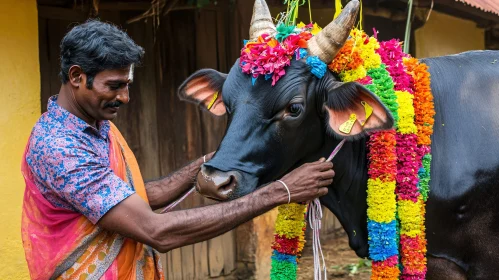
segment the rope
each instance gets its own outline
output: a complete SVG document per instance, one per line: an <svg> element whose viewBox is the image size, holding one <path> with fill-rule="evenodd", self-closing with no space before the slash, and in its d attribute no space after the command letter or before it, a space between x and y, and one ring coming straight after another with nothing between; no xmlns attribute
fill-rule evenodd
<svg viewBox="0 0 499 280"><path fill-rule="evenodd" d="M195 187L192 188L180 198L178 200L167 206L160 212L162 214L168 212L176 206L186 198L194 191L195 191Z"/></svg>
<svg viewBox="0 0 499 280"><path fill-rule="evenodd" d="M327 269L323 253L320 242L320 238L321 220L323 216L320 200L317 198L308 204L308 215L310 227L312 230L312 243L314 263L314 280L322 280L322 271L324 274L324 280L327 280ZM336 147L326 161L329 162L334 158L343 146L347 139L343 139ZM322 260L322 268L321 265L321 258Z"/></svg>
<svg viewBox="0 0 499 280"><path fill-rule="evenodd" d="M189 190L189 191L176 201L169 205L164 208L160 213L162 214L168 212L176 206L186 198L193 192L195 191L195 187L194 187ZM203 158L203 163L206 163L206 155L204 155ZM289 194L289 189L288 192Z"/></svg>
<svg viewBox="0 0 499 280"><path fill-rule="evenodd" d="M324 274L324 280L327 280L327 269L323 253L320 242L320 234L322 214L321 204L318 198L309 203L307 214L308 212L309 223L313 233L312 236L312 242L314 262L314 280L322 280L322 271ZM322 269L320 261L322 258ZM318 257L320 252L320 258Z"/></svg>

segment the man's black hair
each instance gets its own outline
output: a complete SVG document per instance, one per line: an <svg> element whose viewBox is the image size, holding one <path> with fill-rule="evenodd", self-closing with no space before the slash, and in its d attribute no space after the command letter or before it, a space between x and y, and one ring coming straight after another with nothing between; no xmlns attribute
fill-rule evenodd
<svg viewBox="0 0 499 280"><path fill-rule="evenodd" d="M60 46L61 71L59 75L63 84L66 84L69 80L69 70L72 65L79 65L87 76L87 88L91 89L93 85L93 80L98 73L104 70L119 69L124 68L132 64L139 64L143 56L144 52L143 48L139 46L123 31L114 25L96 20L89 20L86 23L76 26L69 31L62 40Z"/></svg>

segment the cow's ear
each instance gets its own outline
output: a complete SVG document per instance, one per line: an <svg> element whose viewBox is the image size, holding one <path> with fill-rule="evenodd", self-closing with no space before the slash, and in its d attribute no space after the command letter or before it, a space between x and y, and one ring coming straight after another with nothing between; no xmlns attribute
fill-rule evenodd
<svg viewBox="0 0 499 280"><path fill-rule="evenodd" d="M226 79L227 75L212 69L203 69L196 72L184 81L182 85L179 87L178 94L181 100L191 102L196 104L215 115L220 116L224 115L227 112L222 98L222 91L223 85Z"/></svg>
<svg viewBox="0 0 499 280"><path fill-rule="evenodd" d="M326 89L326 97L324 107L327 117L328 128L341 138L352 136L362 136L365 132L392 128L394 121L388 109L382 103L377 96L361 85L355 82L344 83L336 82L331 82Z"/></svg>

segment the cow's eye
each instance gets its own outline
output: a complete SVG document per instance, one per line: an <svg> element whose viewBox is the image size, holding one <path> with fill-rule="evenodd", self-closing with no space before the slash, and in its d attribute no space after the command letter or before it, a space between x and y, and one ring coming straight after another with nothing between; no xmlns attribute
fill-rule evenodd
<svg viewBox="0 0 499 280"><path fill-rule="evenodd" d="M299 103L292 103L294 104L290 104L288 108L289 115L293 116L294 117L298 116L303 110L303 104Z"/></svg>

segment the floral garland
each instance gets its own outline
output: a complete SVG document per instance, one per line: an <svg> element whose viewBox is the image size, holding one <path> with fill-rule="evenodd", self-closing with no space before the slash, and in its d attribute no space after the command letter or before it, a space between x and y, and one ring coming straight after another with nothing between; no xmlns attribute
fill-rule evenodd
<svg viewBox="0 0 499 280"><path fill-rule="evenodd" d="M434 113L433 100L430 88L430 78L426 65L402 52L401 43L396 40L380 42L374 37L370 37L358 30L353 30L349 39L328 67L339 75L342 81L347 82L356 81L364 85L381 99L394 116L397 129L373 133L369 141L369 171L367 204L369 253L373 261L371 279L424 279L426 274L426 243L424 222L425 206L429 190L431 156L430 149Z"/></svg>
<svg viewBox="0 0 499 280"><path fill-rule="evenodd" d="M278 214L275 225L275 240L272 246L273 252L271 259L271 267L272 265L270 276L271 280L295 280L297 276L297 258L303 249L305 241L305 232L306 224L305 217L307 208L306 204L291 203L291 204L282 205L278 207Z"/></svg>

